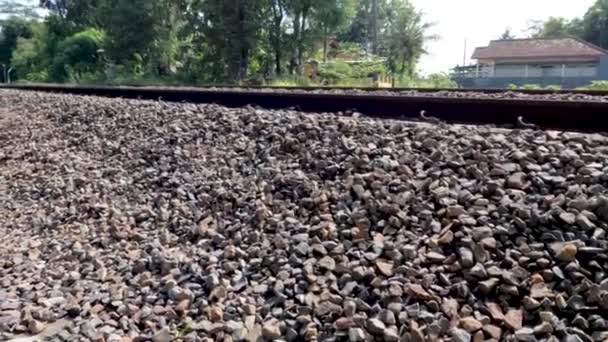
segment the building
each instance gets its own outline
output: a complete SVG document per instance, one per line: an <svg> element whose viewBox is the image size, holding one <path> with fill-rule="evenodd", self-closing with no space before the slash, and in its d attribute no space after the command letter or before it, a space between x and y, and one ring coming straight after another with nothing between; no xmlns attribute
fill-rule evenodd
<svg viewBox="0 0 608 342"><path fill-rule="evenodd" d="M608 80L608 51L576 38L565 38L527 39L498 40L492 41L487 47L478 47L474 52L471 58L477 61L475 65L455 68L452 76L459 85L466 88L505 88L513 85L536 84L542 86L559 86L566 89L588 85L595 80Z"/></svg>

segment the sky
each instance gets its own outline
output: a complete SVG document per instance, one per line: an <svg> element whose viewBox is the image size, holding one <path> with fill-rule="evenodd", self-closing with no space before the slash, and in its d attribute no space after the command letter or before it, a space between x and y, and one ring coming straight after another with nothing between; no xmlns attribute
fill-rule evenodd
<svg viewBox="0 0 608 342"><path fill-rule="evenodd" d="M561 16L569 19L582 16L596 0L412 0L417 9L423 12L427 21L436 23L430 33L440 35L440 40L428 43L427 49L430 53L421 58L419 68L423 74L439 72L447 72L456 65L462 65L464 53L465 38L467 42L467 63L471 62L470 58L476 46L487 46L490 40L496 39L504 32L506 28L510 28L512 34L519 38L527 37L525 33L531 21L547 19L551 16Z"/></svg>

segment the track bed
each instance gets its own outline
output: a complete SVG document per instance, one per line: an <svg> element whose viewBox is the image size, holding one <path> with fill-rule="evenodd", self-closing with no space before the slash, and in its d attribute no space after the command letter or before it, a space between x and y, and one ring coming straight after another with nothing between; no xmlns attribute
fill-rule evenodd
<svg viewBox="0 0 608 342"><path fill-rule="evenodd" d="M213 104L190 104L0 90L0 340L24 336L45 336L66 341L83 340L127 341L214 340L366 341L435 340L605 341L608 337L608 239L608 140L601 135L407 122L243 107L231 108Z"/></svg>

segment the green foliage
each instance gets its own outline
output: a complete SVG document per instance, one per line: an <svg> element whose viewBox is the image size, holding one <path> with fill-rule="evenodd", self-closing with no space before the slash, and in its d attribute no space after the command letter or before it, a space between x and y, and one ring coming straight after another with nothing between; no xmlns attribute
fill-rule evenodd
<svg viewBox="0 0 608 342"><path fill-rule="evenodd" d="M550 17L547 21L535 23L529 30L533 30L532 37L537 38L560 38L570 36L577 36L580 30L578 28L580 25L580 21L574 20L570 21L565 18L561 17Z"/></svg>
<svg viewBox="0 0 608 342"><path fill-rule="evenodd" d="M359 0L359 4L356 13L351 25L340 37L341 40L355 42L369 49L372 54L379 54L381 49L383 38L384 29L389 25L389 19L394 1L390 0Z"/></svg>
<svg viewBox="0 0 608 342"><path fill-rule="evenodd" d="M13 60L22 79L29 80L45 79L55 82L153 83L210 84L230 83L249 84L312 84L316 82L334 85L371 85L371 74L413 73L418 59L424 53L423 42L434 37L427 34L429 26L408 0L106 0L44 0L39 3L50 13L39 25L43 28L34 34L14 34L4 56L5 61ZM310 81L302 77L310 59L316 57L325 61ZM2 4L16 1L0 0L0 10Z"/></svg>
<svg viewBox="0 0 608 342"><path fill-rule="evenodd" d="M0 65L4 64L8 65L14 50L16 49L19 38L23 38L28 39L32 37L32 27L35 23L29 20L15 17L13 17L0 22Z"/></svg>
<svg viewBox="0 0 608 342"><path fill-rule="evenodd" d="M589 85L588 86L579 88L579 89L584 90L604 90L602 91L608 90L608 81L591 81L593 82Z"/></svg>
<svg viewBox="0 0 608 342"><path fill-rule="evenodd" d="M332 58L338 58L350 60L358 60L362 58L367 54L363 48L361 47L359 43L349 42L340 42L338 48L334 51L330 52Z"/></svg>
<svg viewBox="0 0 608 342"><path fill-rule="evenodd" d="M223 81L241 81L247 78L254 51L262 35L260 22L262 21L263 9L261 1L233 0L201 0L195 2L187 13L187 28L195 32L193 37L195 45L194 50L203 58L198 61L206 66L200 70L206 74L203 79L214 82ZM200 18L201 13L207 13L206 20Z"/></svg>
<svg viewBox="0 0 608 342"><path fill-rule="evenodd" d="M272 86L281 87L293 87L297 86L300 87L304 87L316 85L312 80L306 77L302 76L292 75L294 76L284 76L278 77L272 80L268 85Z"/></svg>
<svg viewBox="0 0 608 342"><path fill-rule="evenodd" d="M326 84L330 85L337 84L353 77L353 71L350 65L343 61L333 61L331 62L323 63L319 64L318 71L319 76L322 84Z"/></svg>
<svg viewBox="0 0 608 342"><path fill-rule="evenodd" d="M515 36L512 34L511 29L511 28L506 28L504 32L503 32L499 38L501 40L508 40L515 39Z"/></svg>
<svg viewBox="0 0 608 342"><path fill-rule="evenodd" d="M450 78L448 74L442 73L438 73L436 74L432 74L427 77L423 79L423 87L428 88L456 88L458 87L457 83Z"/></svg>
<svg viewBox="0 0 608 342"><path fill-rule="evenodd" d="M58 53L53 60L49 70L50 80L62 82L68 80L79 81L85 77L93 77L98 68L101 58L101 53L105 38L105 33L93 28L77 33L61 42L58 46Z"/></svg>
<svg viewBox="0 0 608 342"><path fill-rule="evenodd" d="M344 29L351 21L355 14L355 0L322 0L317 5L315 9L314 21L315 25L318 29L318 34L322 37L324 46L323 51L323 60L326 61L327 59L328 41L330 36Z"/></svg>
<svg viewBox="0 0 608 342"><path fill-rule="evenodd" d="M517 90L531 90L550 89L554 89L552 88L547 88L550 87L556 87L554 86L549 86L545 88L542 86L538 84L526 84L520 85L514 84L510 84L508 87L508 89Z"/></svg>
<svg viewBox="0 0 608 342"><path fill-rule="evenodd" d="M424 22L422 14L416 10L414 6L408 1L393 0L391 3L392 8L389 13L388 26L386 29L384 40L386 45L383 47L388 58L388 68L391 73L402 76L406 75L411 76L415 73L415 66L421 56L426 53L424 47L424 43L438 38L428 33L433 24Z"/></svg>
<svg viewBox="0 0 608 342"><path fill-rule="evenodd" d="M141 0L131 0L127 1L115 0L105 0L99 11L99 17L107 34L107 40L105 45L105 49L110 59L120 64L127 64L133 61L136 54L146 57L149 53L155 38L155 1Z"/></svg>
<svg viewBox="0 0 608 342"><path fill-rule="evenodd" d="M15 69L18 77L30 81L46 81L48 76L47 72L48 60L45 55L48 49L47 40L48 35L47 26L42 24L34 24L31 26L32 32L31 38L26 38L22 37L18 39L16 48L12 53L11 60L11 64Z"/></svg>
<svg viewBox="0 0 608 342"><path fill-rule="evenodd" d="M599 46L604 48L608 48L608 0L597 0L594 4L587 12L584 16L581 22L582 26L582 38Z"/></svg>
<svg viewBox="0 0 608 342"><path fill-rule="evenodd" d="M381 60L373 60L369 61L365 61L353 63L351 65L351 78L362 79L371 78L374 74L383 75L387 74L386 68L386 64Z"/></svg>
<svg viewBox="0 0 608 342"><path fill-rule="evenodd" d="M458 86L454 81L450 79L448 75L444 73L438 73L436 74L432 74L426 77L404 77L397 79L397 87L414 88L439 88L444 89L453 88L457 88Z"/></svg>
<svg viewBox="0 0 608 342"><path fill-rule="evenodd" d="M575 18L569 21L567 19L558 17L552 17L543 22L536 22L530 29L532 32L532 37L542 38L551 37L556 37L573 36L587 41L603 48L608 48L608 0L596 0L595 2L582 18Z"/></svg>

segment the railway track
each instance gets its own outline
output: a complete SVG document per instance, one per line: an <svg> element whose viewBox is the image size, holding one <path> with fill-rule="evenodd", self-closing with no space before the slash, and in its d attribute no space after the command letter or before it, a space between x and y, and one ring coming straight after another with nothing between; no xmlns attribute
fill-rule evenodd
<svg viewBox="0 0 608 342"><path fill-rule="evenodd" d="M183 88L147 87L71 86L63 85L34 84L2 86L2 88L111 97L150 99L160 99L173 102L215 103L231 107L240 107L248 105L255 105L270 109L295 108L307 112L358 112L366 116L383 118L402 119L418 118L423 111L428 115L450 123L491 124L501 126L517 126L519 117L543 129L556 129L595 132L608 131L608 92L597 91L529 90L510 91L495 89L424 89L328 88L318 87L314 88L230 87Z"/></svg>
<svg viewBox="0 0 608 342"><path fill-rule="evenodd" d="M489 126L429 125L393 120L351 119L325 113L310 115L296 111L114 98L0 89L0 341L28 340L89 341L274 341L564 341L605 342L608 336L608 136L572 132L497 129ZM233 97L257 92L233 89Z"/></svg>

